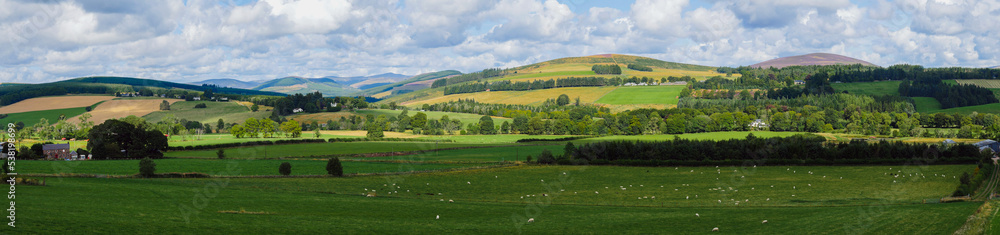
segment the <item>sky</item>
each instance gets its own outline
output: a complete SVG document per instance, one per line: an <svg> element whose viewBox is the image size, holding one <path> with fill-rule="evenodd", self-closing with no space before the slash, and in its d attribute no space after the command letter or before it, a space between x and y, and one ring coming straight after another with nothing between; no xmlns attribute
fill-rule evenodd
<svg viewBox="0 0 1000 235"><path fill-rule="evenodd" d="M741 66L779 57L821 52L842 54L884 66L904 63L935 67L990 67L1000 65L1000 11L999 1L926 0L870 1L829 0L808 1L796 0L644 0L620 1L574 0L362 0L258 0L216 1L0 0L0 82L41 83L86 76L127 76L182 82L227 78L249 81L286 77L360 76L392 72L409 75L452 69L467 73L489 68L514 67L558 58L610 53L640 55L668 61L713 66Z"/></svg>

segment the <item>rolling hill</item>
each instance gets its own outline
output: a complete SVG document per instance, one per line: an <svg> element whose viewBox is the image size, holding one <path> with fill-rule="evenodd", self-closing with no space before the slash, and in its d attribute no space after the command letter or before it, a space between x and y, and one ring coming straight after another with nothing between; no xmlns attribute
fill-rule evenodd
<svg viewBox="0 0 1000 235"><path fill-rule="evenodd" d="M767 68L772 67L777 68L781 68L789 66L816 65L854 64L860 64L870 66L878 66L869 62L841 55L825 53L812 53L812 54L784 57L769 60L748 66L753 67Z"/></svg>
<svg viewBox="0 0 1000 235"><path fill-rule="evenodd" d="M505 70L505 75L456 83L448 82L454 84L484 81L500 81L525 82L573 77L650 77L658 80L672 76L678 77L687 76L700 80L716 76L727 76L716 71L714 67L670 62L645 57L616 54L604 54L590 56L561 58L517 67ZM423 89L407 93L390 96L379 102L385 103L394 102L402 105L414 107L426 104L440 103L462 99L471 99L488 103L537 105L548 99L554 99L563 93L574 97L579 97L583 103L591 103L612 108L613 110L652 107L664 108L676 105L676 92L679 86L651 86L649 93L664 96L671 99L630 99L618 102L598 102L604 95L613 93L617 95L630 93L625 89L614 93L616 86L559 88L524 91L490 91L444 95L444 89L451 86ZM621 75L597 74L591 70L592 65L616 64L622 68ZM629 64L651 67L651 71L643 71L628 69ZM382 90L378 95L387 95Z"/></svg>
<svg viewBox="0 0 1000 235"><path fill-rule="evenodd" d="M233 79L211 79L207 80L188 83L195 85L200 85L205 84L216 85L220 87L228 87L246 89L250 89L255 87L261 84L261 82L255 81L244 81Z"/></svg>
<svg viewBox="0 0 1000 235"><path fill-rule="evenodd" d="M350 87L339 83L330 78L314 78L292 77L286 77L278 79L265 82L253 88L253 90L277 92L288 94L301 93L308 93L319 92L326 96L338 96L349 95L359 91L357 88Z"/></svg>
<svg viewBox="0 0 1000 235"><path fill-rule="evenodd" d="M417 90L428 88L434 80L438 79L462 74L461 72L454 70L447 70L422 74L411 77L405 80L389 84L385 84L365 89L357 93L358 95L367 96L373 96L377 98L384 98L390 96L394 93L398 94L410 92Z"/></svg>
<svg viewBox="0 0 1000 235"><path fill-rule="evenodd" d="M125 77L118 77L102 76L100 77L85 77L66 80L48 84L61 84L84 83L120 84L135 86L142 86L166 88L172 88L185 89L197 91L202 91L209 88L199 85L193 85L148 79ZM285 94L275 92L221 87L212 88L215 93L249 95L260 95L285 96ZM46 85L44 84L35 84L38 85Z"/></svg>

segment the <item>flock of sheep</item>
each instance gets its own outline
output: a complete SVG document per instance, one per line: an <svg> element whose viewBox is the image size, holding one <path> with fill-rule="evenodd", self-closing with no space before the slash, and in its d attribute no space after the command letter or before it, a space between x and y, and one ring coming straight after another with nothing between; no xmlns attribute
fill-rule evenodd
<svg viewBox="0 0 1000 235"><path fill-rule="evenodd" d="M734 193L739 192L740 187L724 186L717 185L724 185L733 181L723 181L718 177L712 177L719 180L716 187L708 188L709 193L703 197L698 194L692 193L694 189L683 189L692 185L688 184L679 184L682 187L674 188L673 193L664 193L667 194L672 194L679 197L677 194L681 194L686 190L689 194L684 196L685 201L711 198L711 193L717 193L720 197L730 196ZM629 190L629 188L649 189L657 187L647 187L643 184L640 184L635 187L635 184L631 184L626 187L625 185L619 185L613 191L610 185L604 187L606 195L612 195L610 199ZM898 169L894 173L890 167L889 172L885 172L884 175L894 178L918 177L925 178L927 176L920 173L904 173ZM724 198L715 200L718 204L723 204L725 199L732 203L732 205L737 206L742 202L746 205L750 203L750 198L745 198L741 200L734 198ZM389 195L398 194L401 187L395 184L389 185L384 183L383 187L388 187L391 191L386 193ZM522 199L540 196L544 197L549 197L552 190L547 193L526 194L518 197ZM747 180L754 174L741 174L738 170L734 170L731 177L739 176L739 180ZM694 172L696 170L691 170L686 173L695 173L702 175L707 172L722 175L723 171L717 165L715 171ZM636 200L648 200L657 199L656 195L648 195L644 196L638 196ZM366 188L363 194L368 197L376 197L375 189L370 190ZM785 169L791 174L797 174L797 170L792 170L790 167ZM595 190L593 195L602 195L601 190ZM529 218L526 223L531 223L535 222L535 218ZM794 190L800 190L797 184L790 187ZM943 174L934 174L935 177L947 177ZM472 181L466 181L465 185L473 185ZM817 185L821 185L824 181L814 181ZM806 171L807 174L814 175L814 171ZM807 183L806 187L813 187L813 183ZM754 187L750 187L750 191L759 191ZM559 193L565 192L565 188L560 188ZM823 175L818 179L827 179L827 176ZM450 203L454 203L454 199L446 199ZM763 220L761 224L767 224L769 220ZM719 231L719 227L715 227L711 231ZM695 212L695 216L700 218L702 215ZM663 193L662 190L653 190L657 193ZM770 196L763 201L767 202L771 200ZM538 181L544 184L546 180L542 179ZM436 215L434 219L440 219L440 215ZM442 193L436 193L437 196L442 196ZM445 198L440 198L439 201L445 201ZM774 188L774 185L769 185L769 188ZM842 176L836 179L843 180ZM660 185L659 188L663 188L666 186ZM790 194L791 197L795 197L795 194ZM494 177L499 180L499 175ZM893 184L898 182L893 179ZM425 184L430 187L430 182ZM578 191L572 194L578 195ZM405 190L405 192L410 192L410 190ZM561 174L565 175L566 171ZM674 169L679 171L679 168Z"/></svg>

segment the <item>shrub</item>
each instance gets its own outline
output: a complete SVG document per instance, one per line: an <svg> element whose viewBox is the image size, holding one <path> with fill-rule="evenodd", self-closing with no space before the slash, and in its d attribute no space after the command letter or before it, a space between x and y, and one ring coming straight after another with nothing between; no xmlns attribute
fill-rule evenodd
<svg viewBox="0 0 1000 235"><path fill-rule="evenodd" d="M291 164L288 162L284 162L280 164L279 169L279 173L282 175L286 175L286 176L291 174Z"/></svg>
<svg viewBox="0 0 1000 235"><path fill-rule="evenodd" d="M152 177L155 175L155 168L156 164L153 161L153 160L147 157L148 158L143 158L139 163L140 176L147 177L147 178Z"/></svg>
<svg viewBox="0 0 1000 235"><path fill-rule="evenodd" d="M529 164L532 160L532 156L530 155L529 154L526 158L526 162L529 162Z"/></svg>
<svg viewBox="0 0 1000 235"><path fill-rule="evenodd" d="M204 103L200 103L196 105L195 104L194 108L207 108L207 105Z"/></svg>
<svg viewBox="0 0 1000 235"><path fill-rule="evenodd" d="M225 154L224 149L219 149L217 152L218 159L223 159L225 158Z"/></svg>
<svg viewBox="0 0 1000 235"><path fill-rule="evenodd" d="M344 175L343 174L343 168L339 158L330 158L328 162L326 168L327 171L330 175L339 177Z"/></svg>
<svg viewBox="0 0 1000 235"><path fill-rule="evenodd" d="M543 164L550 164L555 163L555 159L551 152L547 149L544 149L538 158L538 163Z"/></svg>

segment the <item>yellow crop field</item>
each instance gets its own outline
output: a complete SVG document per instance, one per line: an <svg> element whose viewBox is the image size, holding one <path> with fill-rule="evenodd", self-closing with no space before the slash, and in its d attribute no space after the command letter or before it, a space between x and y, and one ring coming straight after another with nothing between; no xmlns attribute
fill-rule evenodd
<svg viewBox="0 0 1000 235"><path fill-rule="evenodd" d="M0 113L16 113L36 111L71 108L84 107L92 105L99 102L113 99L115 96L55 96L51 97L44 97L28 99L6 106L0 107Z"/></svg>
<svg viewBox="0 0 1000 235"><path fill-rule="evenodd" d="M441 103L463 99L473 99L478 102L487 103L515 104L528 105L537 105L541 104L548 99L556 99L561 94L565 94L572 99L579 97L582 103L593 103L617 87L571 87L569 88L560 88L536 90L524 91L495 91L487 92L467 93L433 97L434 98L403 102L402 105L409 106L417 106L425 104L432 104Z"/></svg>
<svg viewBox="0 0 1000 235"><path fill-rule="evenodd" d="M288 117L290 120L294 120L303 123L309 123L313 122L324 123L329 120L334 120L336 121L340 119L341 116L346 118L354 115L353 113L344 111L346 112L332 112L334 113L325 112L306 114L300 114Z"/></svg>
<svg viewBox="0 0 1000 235"><path fill-rule="evenodd" d="M165 100L172 104L172 103L184 100L178 99L127 99L125 100L110 100L100 104L93 111L89 112L92 116L90 120L94 121L95 124L100 124L109 119L126 117L130 115L141 117L145 115L159 110L159 106L162 101ZM67 118L67 122L79 122L77 117Z"/></svg>

